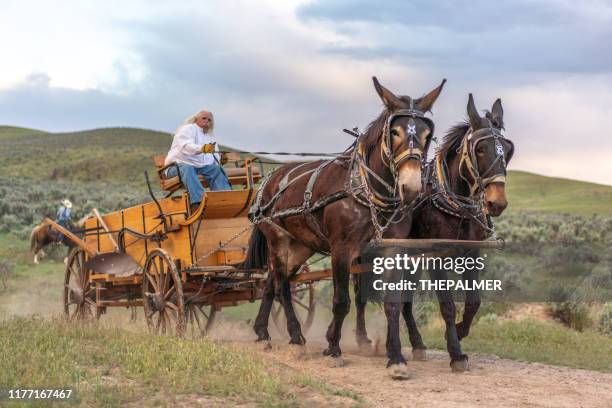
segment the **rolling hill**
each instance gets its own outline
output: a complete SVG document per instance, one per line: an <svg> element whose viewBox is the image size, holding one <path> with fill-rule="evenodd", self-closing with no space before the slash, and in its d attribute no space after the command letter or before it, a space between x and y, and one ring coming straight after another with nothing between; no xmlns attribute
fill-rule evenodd
<svg viewBox="0 0 612 408"><path fill-rule="evenodd" d="M150 156L168 151L172 137L164 132L132 128L105 128L66 133L48 133L37 130L0 125L0 161L4 167L2 177L12 179L30 179L38 181L52 181L78 183L105 183L142 188L144 169L154 176L155 172ZM585 214L612 214L612 186L543 176L522 171L510 171L508 177L508 195L510 202L510 211L523 210Z"/></svg>

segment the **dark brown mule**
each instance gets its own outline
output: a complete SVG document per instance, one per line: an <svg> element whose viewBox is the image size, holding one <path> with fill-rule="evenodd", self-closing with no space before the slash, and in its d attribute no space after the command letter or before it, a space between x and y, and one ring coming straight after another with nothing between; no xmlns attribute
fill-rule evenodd
<svg viewBox="0 0 612 408"><path fill-rule="evenodd" d="M374 199L346 192L351 189L351 173L362 167L354 167L357 152L362 152L364 165L369 169L366 176L373 195L384 192L385 186L395 186L398 207L412 202L421 190L421 155L409 154L414 150L425 152L433 131L433 122L422 115L416 117L399 114L412 108L422 113L430 110L442 90L444 83L425 96L414 100L406 96L398 97L382 86L374 79L374 85L386 107L380 116L369 125L364 135L360 136L352 149L347 150L345 156L333 160L287 164L277 169L262 186L258 194L257 210L266 207L252 219L257 225L252 234L245 266L254 268L269 267L269 276L254 328L259 340L269 340L268 319L276 293L279 297L287 318L287 328L291 338L290 344L304 344L305 340L292 306L289 279L315 252L330 253L332 261L334 293L333 298L333 318L327 330L328 347L323 354L336 357L342 355L339 343L343 321L350 309L349 280L350 266L358 255L362 245L371 240L375 233L372 213L367 200ZM325 202L308 216L304 210L305 195L315 203ZM306 194L314 171L319 174L310 194ZM297 214L273 217L295 208L303 209ZM397 169L394 174L391 162L395 163ZM325 197L337 198L326 202ZM387 139L392 146L385 145Z"/></svg>
<svg viewBox="0 0 612 408"><path fill-rule="evenodd" d="M428 165L426 171L429 176L425 192L425 201L422 210L415 212L409 238L430 238L472 240L486 240L492 232L489 216L499 216L507 206L505 191L506 167L514 152L514 144L500 134L503 127L503 111L500 99L496 100L491 111L481 118L477 111L470 93L467 109L469 120L450 129L434 159ZM456 309L450 291L437 292L441 313L446 324L446 336L452 371L465 371L467 367L467 357L461 350L459 341L468 335L471 324L480 304L480 295L478 291L466 291L465 307L462 322L455 324ZM401 311L408 329L409 337L415 357L424 357L425 346L418 331L412 311L412 302L404 302ZM358 312L357 339L366 337L363 309ZM464 281L475 281L479 279L479 271L474 269L461 275ZM447 280L446 270L432 270L429 277L433 280ZM479 250L465 251L461 256L479 257ZM398 337L393 347L401 348ZM392 314L399 315L399 310L394 310Z"/></svg>

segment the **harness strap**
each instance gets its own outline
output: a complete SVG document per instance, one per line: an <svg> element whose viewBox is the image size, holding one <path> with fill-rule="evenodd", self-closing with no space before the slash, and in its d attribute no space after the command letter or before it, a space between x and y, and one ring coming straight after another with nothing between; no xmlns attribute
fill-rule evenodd
<svg viewBox="0 0 612 408"><path fill-rule="evenodd" d="M322 169L329 165L333 161L326 161L317 167L311 175L308 182L304 193L303 212L307 223L310 229L316 234L318 238L325 242L329 242L326 236L323 232L313 213L313 210L311 206L312 192L316 181Z"/></svg>

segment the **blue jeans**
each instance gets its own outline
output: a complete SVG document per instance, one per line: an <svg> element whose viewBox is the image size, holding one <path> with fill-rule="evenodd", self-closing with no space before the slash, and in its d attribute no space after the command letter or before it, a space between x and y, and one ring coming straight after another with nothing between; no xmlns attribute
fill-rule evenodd
<svg viewBox="0 0 612 408"><path fill-rule="evenodd" d="M226 176L219 165L209 165L202 167L196 167L186 164L178 163L181 180L188 190L191 204L197 204L201 202L204 193L204 189L197 175L203 175L211 191L224 190L231 190L231 186ZM166 177L173 177L177 176L177 171L175 165L166 170Z"/></svg>

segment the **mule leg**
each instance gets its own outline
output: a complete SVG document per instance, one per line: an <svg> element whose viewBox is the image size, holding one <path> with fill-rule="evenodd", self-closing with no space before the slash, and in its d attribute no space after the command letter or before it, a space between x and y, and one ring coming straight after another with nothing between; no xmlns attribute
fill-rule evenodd
<svg viewBox="0 0 612 408"><path fill-rule="evenodd" d="M463 316L461 322L457 324L457 332L459 340L460 340L468 336L472 322L479 309L481 303L480 296L480 292L477 290L473 290L469 291L466 291L465 303ZM479 278L479 270L474 269L464 274L464 281L477 281Z"/></svg>
<svg viewBox="0 0 612 408"><path fill-rule="evenodd" d="M413 351L413 356L414 360L423 360L426 358L426 354L425 350L428 348L424 344L416 323L413 313L412 302L404 302L402 309L402 314L408 330L409 338Z"/></svg>
<svg viewBox="0 0 612 408"><path fill-rule="evenodd" d="M332 254L333 280L334 288L333 305L332 307L333 317L326 334L326 338L328 342L328 347L322 354L334 357L341 357L341 350L339 344L341 336L341 331L344 320L350 309L349 282L350 261L345 254Z"/></svg>
<svg viewBox="0 0 612 408"><path fill-rule="evenodd" d="M468 364L468 359L467 355L463 354L461 348L457 333L455 320L456 318L456 307L450 291L446 290L444 291L437 291L436 294L438 298L441 314L445 322L446 328L445 336L447 343L447 347L451 360L450 367L455 372L462 372L467 370ZM436 270L434 273L434 278L438 281L447 279L447 275L445 271L440 271Z"/></svg>
<svg viewBox="0 0 612 408"><path fill-rule="evenodd" d="M266 341L270 340L270 336L268 330L269 315L273 304L275 295L274 274L270 270L267 280L260 306L258 314L255 320L254 330L258 337L256 341Z"/></svg>
<svg viewBox="0 0 612 408"><path fill-rule="evenodd" d="M367 346L371 345L372 341L368 338L367 333L365 321L365 309L368 302L362 297L361 288L361 284L359 275L358 274L354 282L355 305L356 307L356 332L355 330L357 344L361 347L362 346Z"/></svg>
<svg viewBox="0 0 612 408"><path fill-rule="evenodd" d="M385 314L387 319L387 336L386 345L388 360L387 367L388 367L394 364L406 364L406 361L401 352L401 340L399 334L399 319L402 307L402 304L398 302L385 302L384 305Z"/></svg>
<svg viewBox="0 0 612 408"><path fill-rule="evenodd" d="M280 298L285 314L287 322L287 329L291 339L289 344L305 345L306 340L301 331L301 325L295 313L292 302L292 297L290 283L286 275L282 272L277 275L280 289Z"/></svg>

